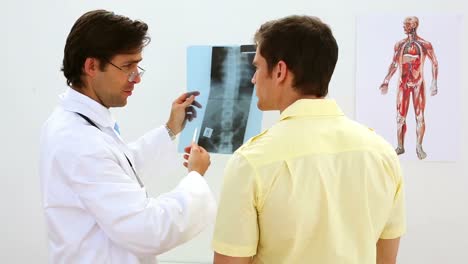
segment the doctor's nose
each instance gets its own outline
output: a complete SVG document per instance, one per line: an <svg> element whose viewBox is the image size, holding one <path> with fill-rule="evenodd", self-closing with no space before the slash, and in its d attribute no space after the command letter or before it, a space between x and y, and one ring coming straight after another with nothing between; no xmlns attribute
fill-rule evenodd
<svg viewBox="0 0 468 264"><path fill-rule="evenodd" d="M136 84L140 82L141 82L142 73L141 75L141 73L133 72L129 75L128 82Z"/></svg>
<svg viewBox="0 0 468 264"><path fill-rule="evenodd" d="M135 84L136 84L140 82L141 82L141 77L138 73L138 75L134 77L134 78L131 82Z"/></svg>

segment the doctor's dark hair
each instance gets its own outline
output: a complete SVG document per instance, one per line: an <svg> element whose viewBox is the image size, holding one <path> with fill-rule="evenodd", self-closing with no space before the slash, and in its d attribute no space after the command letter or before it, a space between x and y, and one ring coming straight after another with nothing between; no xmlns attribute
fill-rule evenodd
<svg viewBox="0 0 468 264"><path fill-rule="evenodd" d="M294 78L293 83L293 88L303 95L314 95L320 97L326 96L328 92L328 85L332 76L338 57L338 47L335 39L329 26L321 21L319 18L307 16L289 16L284 18L267 22L260 27L254 36L254 40L258 47L261 56L265 58L268 68L270 74L279 61L284 61L288 68L293 74Z"/></svg>
<svg viewBox="0 0 468 264"><path fill-rule="evenodd" d="M94 10L83 14L74 24L67 38L64 50L64 54L62 70L67 80L67 85L74 88L82 88L84 84L82 78L84 62L88 58L95 58L104 63L100 63L100 70L103 71L108 62L115 56L119 54L132 54L140 52L150 41L150 37L147 34L148 27L146 23L128 18L105 10Z"/></svg>

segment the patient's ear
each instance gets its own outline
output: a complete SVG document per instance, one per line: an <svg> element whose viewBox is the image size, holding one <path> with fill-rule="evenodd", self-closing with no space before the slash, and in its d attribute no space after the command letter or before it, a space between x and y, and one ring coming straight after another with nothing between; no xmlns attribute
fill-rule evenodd
<svg viewBox="0 0 468 264"><path fill-rule="evenodd" d="M274 71L273 73L276 80L276 81L280 83L285 81L289 73L288 70L287 64L282 60L280 60L275 67Z"/></svg>

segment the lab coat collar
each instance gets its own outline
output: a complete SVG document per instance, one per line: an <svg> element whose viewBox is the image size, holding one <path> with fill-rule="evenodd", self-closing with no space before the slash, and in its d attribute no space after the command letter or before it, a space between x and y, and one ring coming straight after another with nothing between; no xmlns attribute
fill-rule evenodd
<svg viewBox="0 0 468 264"><path fill-rule="evenodd" d="M86 95L82 94L71 88L67 88L66 92L59 96L61 105L65 110L73 112L79 113L86 116L94 122L101 127L107 127L114 128L115 122L109 109L100 104Z"/></svg>

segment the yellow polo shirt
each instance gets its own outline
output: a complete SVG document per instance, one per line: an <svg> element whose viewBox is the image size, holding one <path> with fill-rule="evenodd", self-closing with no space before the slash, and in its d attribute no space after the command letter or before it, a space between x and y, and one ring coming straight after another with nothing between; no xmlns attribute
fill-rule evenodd
<svg viewBox="0 0 468 264"><path fill-rule="evenodd" d="M213 240L214 250L220 254L239 257L254 256L254 263L279 263L360 264L376 264L376 244L379 238L389 239L399 237L406 231L403 181L397 156L392 147L382 138L371 130L347 118L332 99L303 99L295 102L281 114L280 121L271 128L250 140L235 152L226 167Z"/></svg>

